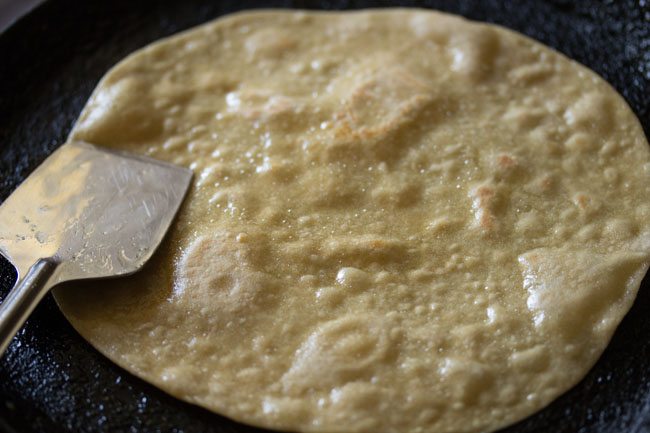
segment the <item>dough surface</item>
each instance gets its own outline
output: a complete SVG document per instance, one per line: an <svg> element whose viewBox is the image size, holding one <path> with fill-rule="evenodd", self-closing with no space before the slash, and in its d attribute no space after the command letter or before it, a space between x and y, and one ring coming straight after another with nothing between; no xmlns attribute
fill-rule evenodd
<svg viewBox="0 0 650 433"><path fill-rule="evenodd" d="M595 73L542 45L506 29L425 10L392 9L341 13L266 11L232 15L150 45L122 61L101 80L69 138L136 152L193 168L194 185L165 243L145 270L130 278L57 288L55 296L63 312L82 336L114 362L172 395L245 423L281 430L310 432L429 433L493 431L532 414L579 381L594 364L632 303L650 262L650 152L640 125L623 99Z"/></svg>

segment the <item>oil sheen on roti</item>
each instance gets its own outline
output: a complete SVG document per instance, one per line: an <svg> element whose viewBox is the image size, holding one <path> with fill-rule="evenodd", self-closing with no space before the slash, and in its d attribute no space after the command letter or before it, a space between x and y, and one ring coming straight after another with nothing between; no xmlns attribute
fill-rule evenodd
<svg viewBox="0 0 650 433"><path fill-rule="evenodd" d="M189 167L195 172L193 187L165 243L145 270L131 278L104 282L99 290L84 290L83 285L61 287L54 293L62 311L84 338L115 363L178 398L247 424L285 431L357 433L461 433L494 431L538 411L580 380L594 364L632 303L648 265L650 246L650 153L641 126L623 99L598 75L547 47L512 31L417 8L346 12L256 11L228 16L155 43L125 58L99 82L69 138L136 152Z"/></svg>

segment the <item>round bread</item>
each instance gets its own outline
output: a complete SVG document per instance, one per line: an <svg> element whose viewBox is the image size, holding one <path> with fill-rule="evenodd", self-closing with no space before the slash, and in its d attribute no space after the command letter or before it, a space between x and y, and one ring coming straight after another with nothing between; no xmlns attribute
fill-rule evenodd
<svg viewBox="0 0 650 433"><path fill-rule="evenodd" d="M506 29L429 11L393 9L338 13L264 11L231 15L143 48L118 64L99 83L69 138L140 153L193 168L194 185L164 245L144 271L129 278L56 289L56 298L68 320L96 348L125 369L177 397L245 423L281 430L311 432L430 433L491 431L514 422L542 408L581 379L599 357L632 302L648 266L650 244L650 152L640 124L622 98L596 74L541 44Z"/></svg>

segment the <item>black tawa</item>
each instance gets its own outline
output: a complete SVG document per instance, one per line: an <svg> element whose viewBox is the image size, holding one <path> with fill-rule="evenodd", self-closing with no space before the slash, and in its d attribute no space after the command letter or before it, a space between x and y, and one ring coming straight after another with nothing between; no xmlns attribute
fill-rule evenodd
<svg viewBox="0 0 650 433"><path fill-rule="evenodd" d="M84 104L101 76L124 56L150 42L236 10L264 7L339 9L394 6L427 7L457 13L473 19L497 23L522 32L562 52L599 73L625 97L641 121L647 136L650 129L650 0L584 1L555 0L543 1L456 0L404 1L395 2L359 0L284 1L148 0L108 0L102 1L52 0L39 7L0 36L0 200L4 200L31 171L65 139ZM236 423L171 397L117 367L92 348L71 328L48 294L0 361L0 429L9 432L134 432L265 433L261 430ZM605 353L585 379L542 411L500 433L556 432L561 433L650 433L650 278L645 278L633 308L621 324ZM3 258L0 262L0 297L4 297L16 278L13 269Z"/></svg>

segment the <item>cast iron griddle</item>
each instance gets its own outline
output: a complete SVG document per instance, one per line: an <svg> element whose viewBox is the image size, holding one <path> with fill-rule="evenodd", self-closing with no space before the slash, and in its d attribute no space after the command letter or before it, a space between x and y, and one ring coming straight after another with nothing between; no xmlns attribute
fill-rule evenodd
<svg viewBox="0 0 650 433"><path fill-rule="evenodd" d="M64 0L47 2L0 36L0 201L4 199L50 152L63 142L77 116L100 77L119 60L144 44L236 10L260 7L280 7L342 9L390 5L386 2L335 0L309 1L218 1L214 0L142 1L113 0L95 1ZM63 317L49 295L29 320L0 363L0 430L11 432L89 432L112 431L248 433L264 431L244 426L174 399L113 365L81 339ZM650 129L650 8L648 0L603 1L567 1L433 0L424 2L402 1L391 5L431 7L511 27L561 51L595 70L622 93L642 121L647 136ZM578 385L541 412L502 432L632 433L650 431L650 278L645 279L635 304L597 365ZM16 276L4 259L0 263L0 296L4 297Z"/></svg>

